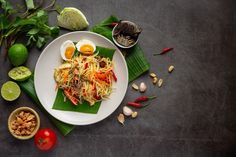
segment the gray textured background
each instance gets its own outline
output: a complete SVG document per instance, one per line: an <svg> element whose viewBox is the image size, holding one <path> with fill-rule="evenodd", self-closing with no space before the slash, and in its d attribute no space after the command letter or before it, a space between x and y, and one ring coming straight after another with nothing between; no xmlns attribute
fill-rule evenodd
<svg viewBox="0 0 236 157"><path fill-rule="evenodd" d="M123 19L127 19L140 24L143 29L140 42L147 58L151 64L151 69L164 79L164 84L162 88L153 87L147 74L139 78L135 82L145 81L148 85L147 95L157 94L158 98L148 107L139 111L139 117L135 120L127 120L124 127L117 123L116 117L126 103L139 95L129 87L128 91L121 105L111 116L99 123L88 126L78 127L65 138L57 130L58 144L54 150L46 153L40 151L33 145L33 140L21 141L14 139L7 130L7 119L11 111L20 106L30 106L38 111L42 122L41 127L47 127L54 128L46 117L23 92L17 101L9 103L0 98L0 156L36 156L89 156L112 156L116 157L127 156L143 157L141 156L186 157L224 157L236 156L236 109L235 105L236 83L235 63L236 35L236 0L133 0L88 0L84 1L72 0L57 0L62 7L69 6L77 7L83 11L92 26L111 14L116 15ZM9 79L7 73L11 67L8 61L4 61L1 53L0 62L0 86ZM27 64L33 70L40 51L32 49ZM152 53L158 52L164 47L175 47L174 52L166 55L153 57ZM50 13L50 24L56 24L56 13ZM169 76L167 69L172 63L177 69ZM64 29L60 34L67 33Z"/></svg>

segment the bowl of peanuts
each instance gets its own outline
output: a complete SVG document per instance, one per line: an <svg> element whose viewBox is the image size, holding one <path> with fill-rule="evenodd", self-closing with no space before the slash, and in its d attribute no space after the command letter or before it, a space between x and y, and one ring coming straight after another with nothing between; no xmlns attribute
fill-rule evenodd
<svg viewBox="0 0 236 157"><path fill-rule="evenodd" d="M31 108L27 107L21 107L16 109L10 114L10 115L8 119L8 128L11 134L16 138L22 140L26 140L31 138L35 135L39 128L40 124L40 119L36 111Z"/></svg>

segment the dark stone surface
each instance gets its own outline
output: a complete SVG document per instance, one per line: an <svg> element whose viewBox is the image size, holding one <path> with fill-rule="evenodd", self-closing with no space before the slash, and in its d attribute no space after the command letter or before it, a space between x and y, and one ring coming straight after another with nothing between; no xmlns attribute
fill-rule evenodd
<svg viewBox="0 0 236 157"><path fill-rule="evenodd" d="M93 125L78 127L65 138L57 130L58 144L54 150L46 153L38 151L32 140L22 141L17 140L10 135L7 128L7 119L11 111L20 106L30 106L39 112L41 119L42 127L50 127L56 130L46 117L23 92L17 101L9 103L0 98L0 156L23 156L81 156L112 156L116 157L127 156L141 157L145 156L192 157L229 157L236 156L236 108L235 104L236 84L236 51L236 0L230 0L157 0L138 1L134 0L111 0L57 1L62 7L69 6L77 7L83 11L92 26L111 14L133 21L141 25L143 29L140 42L151 65L151 70L157 73L159 77L164 78L164 84L162 88L153 87L147 73L134 82L138 83L144 80L148 85L147 95L157 94L158 98L148 107L139 111L139 117L135 120L127 120L124 127L117 123L116 117L126 103L139 95L129 87L128 91L120 107L110 116L101 122ZM2 53L0 59L0 85L9 80L7 73L11 67L8 61L4 61ZM33 70L40 51L32 49L27 64ZM153 53L159 52L164 47L174 47L175 51L166 55L153 57ZM50 13L50 24L56 24L56 13ZM167 69L169 65L174 65L176 69L172 74L168 74ZM68 32L64 30L61 34Z"/></svg>

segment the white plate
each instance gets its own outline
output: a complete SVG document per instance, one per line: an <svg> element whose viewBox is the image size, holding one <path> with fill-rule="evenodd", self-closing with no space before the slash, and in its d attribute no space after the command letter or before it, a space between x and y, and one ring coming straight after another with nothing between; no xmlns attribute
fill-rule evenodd
<svg viewBox="0 0 236 157"><path fill-rule="evenodd" d="M41 103L46 110L53 116L59 120L69 124L78 125L86 125L95 123L100 121L104 119L114 112L120 104L124 97L127 89L128 83L128 71L125 59L118 48L110 41L104 37L98 34L86 31L80 31L68 33L59 37L53 41L44 49L39 58L36 64L34 78L35 89L38 97ZM53 77L54 69L61 65L60 47L63 42L67 40L78 41L82 39L87 39L92 41L98 46L116 49L113 57L114 65L114 71L117 77L117 82L112 85L114 89L110 96L108 100L102 101L101 105L97 114L91 114L76 112L56 110L52 108L56 95L55 86L56 84Z"/></svg>

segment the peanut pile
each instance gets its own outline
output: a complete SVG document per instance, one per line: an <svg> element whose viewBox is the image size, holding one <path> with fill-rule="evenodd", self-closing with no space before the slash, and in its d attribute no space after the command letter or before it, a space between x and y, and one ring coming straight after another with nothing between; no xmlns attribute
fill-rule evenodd
<svg viewBox="0 0 236 157"><path fill-rule="evenodd" d="M17 116L16 114L16 119L14 119L11 123L11 127L13 131L13 133L17 135L18 136L27 136L31 134L34 130L36 126L36 119L35 115L30 112L21 111Z"/></svg>

